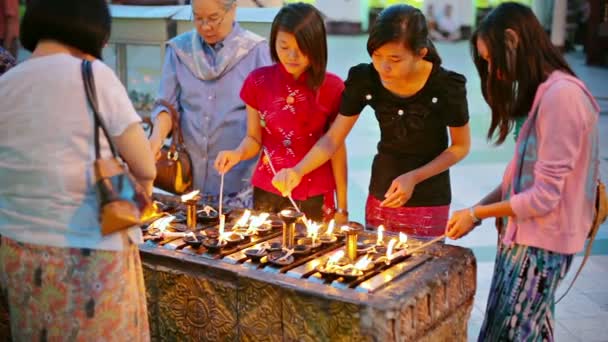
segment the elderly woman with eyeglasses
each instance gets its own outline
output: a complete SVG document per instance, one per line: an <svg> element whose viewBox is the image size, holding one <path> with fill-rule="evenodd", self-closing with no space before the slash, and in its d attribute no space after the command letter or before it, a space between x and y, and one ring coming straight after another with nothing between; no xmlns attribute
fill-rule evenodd
<svg viewBox="0 0 608 342"><path fill-rule="evenodd" d="M168 42L160 87L157 98L167 101L177 109L185 144L192 160L194 181L194 189L200 189L206 202L217 203L220 187L220 175L214 170L214 162L219 151L235 149L246 134L246 106L240 98L238 92L248 74L253 70L272 63L268 46L264 38L242 28L235 21L237 0L193 0L191 5L194 30L179 35ZM236 207L250 207L252 202L250 179L255 160L240 164L225 175L224 203ZM158 154L174 123L165 107L159 105L151 112L154 126L150 141L153 152Z"/></svg>

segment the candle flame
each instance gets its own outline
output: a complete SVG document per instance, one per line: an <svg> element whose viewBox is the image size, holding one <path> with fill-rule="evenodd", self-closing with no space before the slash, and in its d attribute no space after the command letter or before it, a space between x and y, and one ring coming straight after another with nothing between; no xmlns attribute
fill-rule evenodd
<svg viewBox="0 0 608 342"><path fill-rule="evenodd" d="M367 255L363 256L365 257L360 258L354 266L357 269L362 270L362 271L367 269L372 261L372 259Z"/></svg>
<svg viewBox="0 0 608 342"><path fill-rule="evenodd" d="M251 216L250 224L250 228L255 229L259 228L261 225L265 223L270 214L266 213L263 213L257 216Z"/></svg>
<svg viewBox="0 0 608 342"><path fill-rule="evenodd" d="M335 225L335 221L333 218L329 223L326 231L326 235L332 235Z"/></svg>
<svg viewBox="0 0 608 342"><path fill-rule="evenodd" d="M387 248L386 257L390 260L393 253L393 249L396 243L397 243L397 239L393 238L389 241Z"/></svg>
<svg viewBox="0 0 608 342"><path fill-rule="evenodd" d="M245 210L245 211L239 220L237 221L236 226L240 227L244 227L248 225L247 224L251 216L251 211L249 210Z"/></svg>
<svg viewBox="0 0 608 342"><path fill-rule="evenodd" d="M217 212L217 210L210 206L206 205L205 206L202 210L197 211L199 212L198 213L204 212L208 215L210 215L211 212Z"/></svg>
<svg viewBox="0 0 608 342"><path fill-rule="evenodd" d="M343 250L341 250L337 252L332 256L328 259L327 263L328 265L337 263L340 259L344 257L345 253L345 251Z"/></svg>
<svg viewBox="0 0 608 342"><path fill-rule="evenodd" d="M404 248L405 248L408 238L408 237L405 233L401 232L399 234L399 245Z"/></svg>
<svg viewBox="0 0 608 342"><path fill-rule="evenodd" d="M200 190L195 190L191 192L183 195L181 196L181 200L182 202L186 202L195 198L200 192Z"/></svg>
<svg viewBox="0 0 608 342"><path fill-rule="evenodd" d="M380 225L377 230L377 240L376 244L378 245L382 245L383 243L383 233L385 229L383 225Z"/></svg>
<svg viewBox="0 0 608 342"><path fill-rule="evenodd" d="M316 223L311 220L308 220L306 227L307 227L307 236L310 237L316 237L320 228L320 225Z"/></svg>
<svg viewBox="0 0 608 342"><path fill-rule="evenodd" d="M150 228L157 228L161 234L162 233L163 233L171 222L176 218L175 216L171 215L172 216L163 217L158 219L152 223L151 222Z"/></svg>

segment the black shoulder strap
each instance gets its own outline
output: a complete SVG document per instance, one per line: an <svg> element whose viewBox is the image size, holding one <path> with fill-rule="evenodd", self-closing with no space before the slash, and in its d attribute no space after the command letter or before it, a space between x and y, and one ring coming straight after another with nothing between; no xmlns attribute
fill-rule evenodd
<svg viewBox="0 0 608 342"><path fill-rule="evenodd" d="M82 75L85 91L88 103L93 112L94 116L95 127L94 131L95 137L94 141L95 145L95 151L96 159L100 159L100 145L99 128L101 128L108 142L113 156L116 157L118 156L116 149L111 139L103 120L99 114L99 109L92 69L92 63L87 60L83 60L81 66Z"/></svg>

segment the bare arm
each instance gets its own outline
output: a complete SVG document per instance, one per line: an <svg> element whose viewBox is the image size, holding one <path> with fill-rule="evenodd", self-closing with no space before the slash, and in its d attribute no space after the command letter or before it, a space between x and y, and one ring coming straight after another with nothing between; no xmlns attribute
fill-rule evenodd
<svg viewBox="0 0 608 342"><path fill-rule="evenodd" d="M172 128L173 123L170 114L165 111L163 111L158 114L153 124L153 130L150 139L151 150L155 156L157 155L162 147L164 141L170 132Z"/></svg>
<svg viewBox="0 0 608 342"><path fill-rule="evenodd" d="M341 144L343 145L339 148L331 159L331 162L336 188L337 208L342 209L348 211L347 194L347 178L348 180L347 171L348 173L347 164L347 157L346 148L345 144Z"/></svg>
<svg viewBox="0 0 608 342"><path fill-rule="evenodd" d="M451 141L451 145L438 156L430 162L419 168L414 171L417 184L448 169L461 160L469 153L470 147L470 129L468 124L461 127L449 127Z"/></svg>
<svg viewBox="0 0 608 342"><path fill-rule="evenodd" d="M502 190L500 185L493 190L489 193L481 200L476 204L476 206L483 205L487 205L496 203L500 201L502 197Z"/></svg>
<svg viewBox="0 0 608 342"><path fill-rule="evenodd" d="M258 155L262 146L261 143L261 130L260 117L258 111L252 107L247 104L247 135L241 142L237 150L240 155L240 160L247 160L252 158Z"/></svg>
<svg viewBox="0 0 608 342"><path fill-rule="evenodd" d="M406 173L396 178L392 183L385 195L385 198L381 205L387 207L394 208L402 206L410 199L417 184L444 171L461 160L468 154L470 147L470 130L468 124L461 127L450 127L451 145L430 162L421 167Z"/></svg>
<svg viewBox="0 0 608 342"><path fill-rule="evenodd" d="M258 155L262 147L261 138L261 130L260 117L258 111L254 108L248 105L247 106L247 134L243 139L240 144L235 150L221 151L218 155L215 161L214 166L220 174L224 174L241 161L250 159Z"/></svg>
<svg viewBox="0 0 608 342"><path fill-rule="evenodd" d="M119 153L128 166L130 171L136 179L146 190L150 195L152 192L153 182L156 176L156 171L154 158L149 144L145 136L143 129L139 123L133 123L127 127L122 134L113 138Z"/></svg>
<svg viewBox="0 0 608 342"><path fill-rule="evenodd" d="M482 219L493 217L499 217L516 216L508 200L497 202L491 204L474 206L473 211L477 218Z"/></svg>

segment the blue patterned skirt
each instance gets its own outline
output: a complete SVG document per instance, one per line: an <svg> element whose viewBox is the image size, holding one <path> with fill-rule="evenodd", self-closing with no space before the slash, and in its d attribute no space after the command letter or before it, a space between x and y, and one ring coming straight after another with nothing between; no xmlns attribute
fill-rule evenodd
<svg viewBox="0 0 608 342"><path fill-rule="evenodd" d="M561 254L538 248L515 244L508 246L499 241L490 293L487 304L485 318L477 341L554 341L554 305L556 289L565 276L572 262L573 255Z"/></svg>

